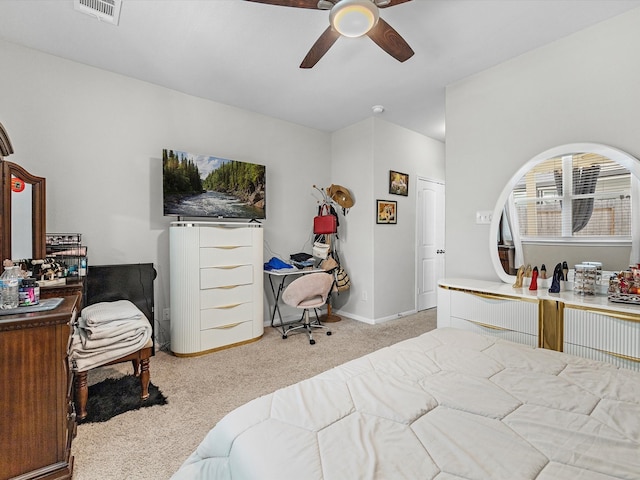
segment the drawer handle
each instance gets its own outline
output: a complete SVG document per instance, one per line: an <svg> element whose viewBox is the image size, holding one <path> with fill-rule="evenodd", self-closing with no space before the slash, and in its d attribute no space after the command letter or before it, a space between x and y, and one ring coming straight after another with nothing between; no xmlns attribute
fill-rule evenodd
<svg viewBox="0 0 640 480"><path fill-rule="evenodd" d="M215 248L223 249L228 250L237 249L235 248L240 248L243 246L237 245L219 245L214 247Z"/></svg>
<svg viewBox="0 0 640 480"><path fill-rule="evenodd" d="M213 268L228 270L229 270L241 267L245 265L229 265L225 266L217 266Z"/></svg>
<svg viewBox="0 0 640 480"><path fill-rule="evenodd" d="M441 286L441 288L448 290L461 292L476 296L482 298L493 300L510 301L521 301L534 303L538 303L537 297L533 297L525 296L521 297L504 294L494 294L476 291L477 290L470 290L465 288L447 287Z"/></svg>
<svg viewBox="0 0 640 480"><path fill-rule="evenodd" d="M471 320L467 320L470 322L479 326L481 326L489 329L503 331L510 331L512 330L503 327L499 327L494 325L487 324Z"/></svg>
<svg viewBox="0 0 640 480"><path fill-rule="evenodd" d="M510 298L498 295L492 294L483 293L475 292L467 292L475 296L482 298L494 300L511 300Z"/></svg>
<svg viewBox="0 0 640 480"><path fill-rule="evenodd" d="M219 306L214 307L214 308L219 309L230 309L235 308L243 304L241 303L234 303L236 304L231 304Z"/></svg>
<svg viewBox="0 0 640 480"><path fill-rule="evenodd" d="M607 351L598 349L596 349L596 350L611 356L627 360L638 363L640 363L640 358L638 358L631 356L626 355Z"/></svg>
<svg viewBox="0 0 640 480"><path fill-rule="evenodd" d="M621 312L590 307L591 306L570 305L566 305L565 308L569 309L586 311L591 313L600 314L610 317L622 320L634 322L640 322L640 316L637 314Z"/></svg>
<svg viewBox="0 0 640 480"><path fill-rule="evenodd" d="M232 324L216 327L218 329L230 329L235 327L245 322L239 322L237 323Z"/></svg>

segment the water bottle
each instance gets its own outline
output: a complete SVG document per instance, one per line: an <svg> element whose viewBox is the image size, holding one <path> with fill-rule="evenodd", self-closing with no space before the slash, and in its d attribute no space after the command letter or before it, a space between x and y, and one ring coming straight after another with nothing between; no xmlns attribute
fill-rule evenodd
<svg viewBox="0 0 640 480"><path fill-rule="evenodd" d="M2 309L10 309L17 308L19 304L19 281L21 276L19 273L19 266L13 266L11 267L5 267L5 272L1 275L2 285L2 304L0 305Z"/></svg>

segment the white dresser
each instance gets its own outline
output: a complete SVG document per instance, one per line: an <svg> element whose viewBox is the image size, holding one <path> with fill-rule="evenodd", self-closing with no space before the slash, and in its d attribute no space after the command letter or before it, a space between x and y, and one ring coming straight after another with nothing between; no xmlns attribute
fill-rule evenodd
<svg viewBox="0 0 640 480"><path fill-rule="evenodd" d="M439 327L447 326L471 330L524 344L561 351L583 357L610 362L620 367L640 371L640 306L609 302L605 295L586 296L576 295L570 290L554 294L548 292L548 287L532 291L525 287L516 289L507 283L465 279L444 279L439 284L437 321Z"/></svg>
<svg viewBox="0 0 640 480"><path fill-rule="evenodd" d="M585 308L581 305L565 304L563 317L564 321L563 344L563 352L597 360L607 361L618 366L640 371L640 311L633 312L598 308L593 307Z"/></svg>
<svg viewBox="0 0 640 480"><path fill-rule="evenodd" d="M263 335L263 231L259 223L186 222L173 222L170 227L170 267L171 351L177 356L194 356L220 349L257 340Z"/></svg>
<svg viewBox="0 0 640 480"><path fill-rule="evenodd" d="M485 333L507 340L532 346L536 346L538 342L538 299L534 296L513 295L513 292L498 288L500 285L486 285L494 288L480 288L480 282L476 282L473 288L444 288L442 283L438 291L438 327L447 326L469 330L479 333Z"/></svg>

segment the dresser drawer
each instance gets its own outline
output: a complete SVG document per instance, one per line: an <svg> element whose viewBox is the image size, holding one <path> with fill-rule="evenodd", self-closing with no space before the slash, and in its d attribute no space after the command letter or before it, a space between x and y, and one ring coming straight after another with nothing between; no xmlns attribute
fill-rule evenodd
<svg viewBox="0 0 640 480"><path fill-rule="evenodd" d="M230 247L214 247L200 248L200 267L232 266L243 265L250 265L253 261L253 248L245 246L234 246Z"/></svg>
<svg viewBox="0 0 640 480"><path fill-rule="evenodd" d="M477 294L459 291L450 291L450 316L465 320L474 321L478 324L482 324L531 335L537 338L538 332L538 302L489 295Z"/></svg>
<svg viewBox="0 0 640 480"><path fill-rule="evenodd" d="M563 346L563 352L573 355L594 360L606 362L614 365L618 367L624 368L636 371L640 371L640 359L636 358L630 358L609 352L588 347L571 344L565 342Z"/></svg>
<svg viewBox="0 0 640 480"><path fill-rule="evenodd" d="M611 360L615 357L626 359L625 366L630 362L640 365L640 316L633 316L622 314L620 319L615 313L609 314L572 308L566 306L564 310L564 343L563 350L568 353L572 353L573 346L578 347L580 351L585 351L589 358Z"/></svg>
<svg viewBox="0 0 640 480"><path fill-rule="evenodd" d="M500 327L491 326L485 323L480 323L475 321L451 317L450 322L450 327L472 331L481 334L487 335L522 344L534 347L537 346L538 341L537 336Z"/></svg>
<svg viewBox="0 0 640 480"><path fill-rule="evenodd" d="M256 289L251 285L239 285L233 286L207 289L200 291L200 309L206 309L233 304L253 302L254 290Z"/></svg>
<svg viewBox="0 0 640 480"><path fill-rule="evenodd" d="M213 267L200 269L200 289L207 289L229 286L244 285L253 283L253 265L241 265L239 266Z"/></svg>
<svg viewBox="0 0 640 480"><path fill-rule="evenodd" d="M253 245L252 228L236 228L214 227L204 227L199 229L200 231L200 247L214 247L237 246L249 246Z"/></svg>
<svg viewBox="0 0 640 480"><path fill-rule="evenodd" d="M252 322L245 322L231 326L212 328L201 331L200 336L201 341L200 346L202 351L206 351L218 348L229 346L238 343L247 341L255 338L253 328Z"/></svg>
<svg viewBox="0 0 640 480"><path fill-rule="evenodd" d="M201 330L212 328L222 327L253 320L253 303L241 303L239 304L233 304L202 310L200 314L201 322Z"/></svg>

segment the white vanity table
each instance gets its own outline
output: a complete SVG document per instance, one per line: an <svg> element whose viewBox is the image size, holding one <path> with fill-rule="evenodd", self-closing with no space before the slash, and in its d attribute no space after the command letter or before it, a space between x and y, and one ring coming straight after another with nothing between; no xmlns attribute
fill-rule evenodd
<svg viewBox="0 0 640 480"><path fill-rule="evenodd" d="M450 278L440 281L438 291L438 327L450 326L474 331L537 347L560 351L592 359L606 361L618 366L640 371L640 306L610 302L605 294L587 295L576 294L570 289L563 289L558 293L548 293L548 286L539 286L539 290L531 291L526 287L514 288L515 277L506 272L500 260L498 245L500 222L513 189L525 174L534 174L528 187L545 180L534 168L547 159L563 158L581 152L591 152L613 161L627 169L633 178L640 179L640 162L632 156L614 148L603 145L583 143L559 146L543 152L521 167L498 197L489 232L490 255L496 274L501 281L490 281L459 278ZM623 270L630 264L640 261L637 242L640 237L640 222L631 222L631 231L627 238L609 240L598 237L572 237L573 231L562 229L562 238L530 239L528 243L548 246L543 257L549 268L560 259L565 259L577 254L580 259L599 259L626 242L629 262L620 258L604 268L608 270ZM640 193L631 181L632 197L637 203ZM535 196L530 208L542 204L539 196ZM518 262L524 264L536 262L530 258ZM586 254L583 248L590 245L593 250ZM564 203L570 203L572 197L566 197ZM593 197L604 197L600 192Z"/></svg>
<svg viewBox="0 0 640 480"><path fill-rule="evenodd" d="M570 291L549 294L547 287L531 292L527 287L515 288L506 283L467 279L453 278L439 282L437 322L439 328L448 326L470 330L533 346L561 351L588 358L610 362L618 366L640 371L640 306L609 302L605 295L585 296L577 295Z"/></svg>

